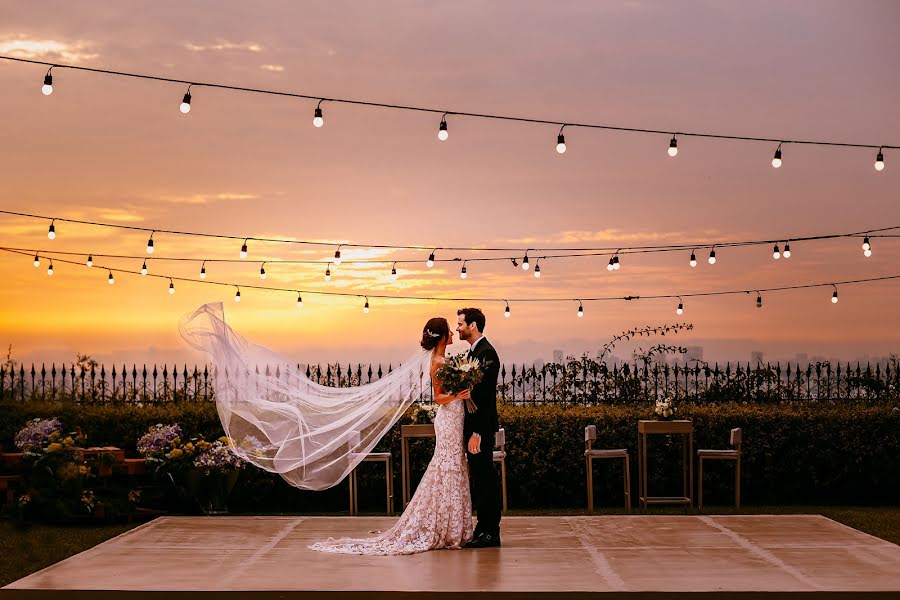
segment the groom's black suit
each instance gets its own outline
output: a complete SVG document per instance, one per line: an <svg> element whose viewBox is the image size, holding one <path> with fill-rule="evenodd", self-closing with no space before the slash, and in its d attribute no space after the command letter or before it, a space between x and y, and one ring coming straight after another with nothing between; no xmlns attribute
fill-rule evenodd
<svg viewBox="0 0 900 600"><path fill-rule="evenodd" d="M481 438L480 452L476 454L468 453L471 478L476 497L477 525L475 531L476 538L481 533L499 536L499 525L501 517L501 501L498 476L493 463L493 451L496 433L499 428L497 412L497 384L500 368L499 356L488 340L482 337L470 351L470 356L479 360L484 372L482 381L472 389L471 396L477 410L473 413L465 413L464 436L467 449L471 433L478 433Z"/></svg>

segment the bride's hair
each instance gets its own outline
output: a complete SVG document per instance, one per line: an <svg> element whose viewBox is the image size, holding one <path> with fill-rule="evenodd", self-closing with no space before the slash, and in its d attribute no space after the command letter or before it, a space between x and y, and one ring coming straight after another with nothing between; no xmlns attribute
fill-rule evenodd
<svg viewBox="0 0 900 600"><path fill-rule="evenodd" d="M446 319L441 317L436 317L429 320L426 324L423 333L421 343L422 348L426 350L432 350L437 347L440 341L448 337L450 332L448 323Z"/></svg>

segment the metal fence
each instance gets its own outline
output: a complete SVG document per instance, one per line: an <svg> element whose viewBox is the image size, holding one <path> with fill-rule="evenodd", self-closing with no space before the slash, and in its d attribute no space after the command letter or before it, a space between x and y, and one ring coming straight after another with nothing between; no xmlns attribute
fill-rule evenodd
<svg viewBox="0 0 900 600"><path fill-rule="evenodd" d="M745 364L674 366L663 364L605 364L582 358L564 364L524 365L503 365L498 383L498 396L501 402L522 405L559 404L582 405L639 402L647 402L666 395L680 401L703 402L741 401L765 402L837 400L896 401L900 396L900 371L896 362L881 366L819 363L802 366L795 364L759 364L755 367ZM0 366L0 401L64 400L77 403L213 401L217 378L230 376L206 365L192 367L144 366L140 369L93 364L89 366L55 365L26 368L21 364ZM392 365L296 365L297 370L316 383L340 387L370 383L392 372ZM256 366L256 375L283 379L290 386L290 372L278 364ZM431 387L423 373L420 397L431 400Z"/></svg>

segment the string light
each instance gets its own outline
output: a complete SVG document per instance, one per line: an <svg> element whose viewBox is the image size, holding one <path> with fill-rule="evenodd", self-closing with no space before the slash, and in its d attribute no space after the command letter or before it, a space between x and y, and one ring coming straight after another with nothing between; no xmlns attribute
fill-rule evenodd
<svg viewBox="0 0 900 600"><path fill-rule="evenodd" d="M56 235L54 221L50 224L48 232L48 238L51 240L55 239Z"/></svg>
<svg viewBox="0 0 900 600"><path fill-rule="evenodd" d="M240 251L239 255L241 259L246 259L246 258L248 254L248 250L247 241L250 239L248 238L246 239L245 239Z"/></svg>
<svg viewBox="0 0 900 600"><path fill-rule="evenodd" d="M299 309L303 307L303 304L302 297L298 291L297 302L297 308Z"/></svg>
<svg viewBox="0 0 900 600"><path fill-rule="evenodd" d="M109 285L113 285L115 284L115 280L111 270L109 270L108 281Z"/></svg>
<svg viewBox="0 0 900 600"><path fill-rule="evenodd" d="M506 305L504 313L505 318L510 318L511 314L510 307L508 301L505 301Z"/></svg>
<svg viewBox="0 0 900 600"><path fill-rule="evenodd" d="M787 242L784 249L783 256L787 259L791 257L790 243L788 242Z"/></svg>
<svg viewBox="0 0 900 600"><path fill-rule="evenodd" d="M773 259L777 260L781 258L781 255L779 247L777 243L776 243L773 250Z"/></svg>
<svg viewBox="0 0 900 600"><path fill-rule="evenodd" d="M342 261L340 249L341 247L340 245L335 252L334 254L334 258L333 262L336 266L340 265Z"/></svg>
<svg viewBox="0 0 900 600"><path fill-rule="evenodd" d="M678 152L677 140L676 135L673 135L672 139L671 139L669 147L667 151L669 156L673 157L677 156Z"/></svg>
<svg viewBox="0 0 900 600"><path fill-rule="evenodd" d="M241 293L240 288L236 286L236 292L235 299L234 297L235 302L240 302L241 300Z"/></svg>
<svg viewBox="0 0 900 600"><path fill-rule="evenodd" d="M89 255L87 261L87 267L92 268L93 266L93 260L92 255Z"/></svg>
<svg viewBox="0 0 900 600"><path fill-rule="evenodd" d="M148 272L148 270L146 260L144 260L140 272L142 276L146 276Z"/></svg>
<svg viewBox="0 0 900 600"><path fill-rule="evenodd" d="M398 274L396 268L396 264L395 262L392 266L391 273L391 279L395 282L398 278Z"/></svg>
<svg viewBox="0 0 900 600"><path fill-rule="evenodd" d="M169 293L170 295L174 295L175 293L175 288L174 283L170 277Z"/></svg>
<svg viewBox="0 0 900 600"><path fill-rule="evenodd" d="M368 314L369 312L369 301L367 296L366 295L366 300L363 309L364 314Z"/></svg>
<svg viewBox="0 0 900 600"><path fill-rule="evenodd" d="M324 278L326 282L331 281L331 279L330 262L326 268L326 269Z"/></svg>
<svg viewBox="0 0 900 600"><path fill-rule="evenodd" d="M264 268L265 262L263 262L260 269L260 278L264 281L267 277L266 272Z"/></svg>
<svg viewBox="0 0 900 600"><path fill-rule="evenodd" d="M465 260L461 269L460 276L461 279L467 279L467 273L466 262Z"/></svg>
<svg viewBox="0 0 900 600"><path fill-rule="evenodd" d="M153 236L155 232L156 231L152 232L150 238L148 239L147 246L146 250L148 254L152 254L154 251L154 243Z"/></svg>
<svg viewBox="0 0 900 600"><path fill-rule="evenodd" d="M449 135L447 127L446 116L446 112L442 117L439 126L438 139L441 141L445 141L448 139Z"/></svg>
<svg viewBox="0 0 900 600"><path fill-rule="evenodd" d="M200 275L199 275L202 280L205 280L207 275L205 267L205 263L206 261L204 260L201 266Z"/></svg>
<svg viewBox="0 0 900 600"><path fill-rule="evenodd" d="M682 315L684 311L683 306L683 302L682 297L678 296L679 303L676 309L676 314L678 315Z"/></svg>
<svg viewBox="0 0 900 600"><path fill-rule="evenodd" d="M762 308L762 299L761 295L757 290L757 294L756 303L757 308Z"/></svg>
<svg viewBox="0 0 900 600"><path fill-rule="evenodd" d="M884 161L883 148L880 148L877 154L875 162L874 167L877 172L880 172L884 170L885 165Z"/></svg>
<svg viewBox="0 0 900 600"><path fill-rule="evenodd" d="M183 114L188 114L191 109L191 101L190 84L187 91L183 96L183 100L180 106L180 112Z"/></svg>
<svg viewBox="0 0 900 600"><path fill-rule="evenodd" d="M40 262L38 254L35 254L34 259L34 267L36 267L36 268L40 266Z"/></svg>
<svg viewBox="0 0 900 600"><path fill-rule="evenodd" d="M717 259L716 258L715 247L714 245L711 249L710 254L708 260L709 264L715 264Z"/></svg>
<svg viewBox="0 0 900 600"><path fill-rule="evenodd" d="M608 262L607 269L610 272L614 270L614 266L613 259L611 256Z"/></svg>
<svg viewBox="0 0 900 600"><path fill-rule="evenodd" d="M428 258L426 262L426 267L431 268L434 266L435 262L435 251L432 251Z"/></svg>
<svg viewBox="0 0 900 600"><path fill-rule="evenodd" d="M536 262L534 272L534 277L536 278L540 278L541 276L541 268L539 263L540 259L539 258Z"/></svg>
<svg viewBox="0 0 900 600"><path fill-rule="evenodd" d="M49 276L52 276L54 272L52 259L50 259L50 261L47 272Z"/></svg>
<svg viewBox="0 0 900 600"><path fill-rule="evenodd" d="M772 160L772 166L777 169L781 167L783 163L782 158L782 143L779 143Z"/></svg>
<svg viewBox="0 0 900 600"><path fill-rule="evenodd" d="M526 252L521 267L524 271L528 271L530 267L529 258L526 250Z"/></svg>
<svg viewBox="0 0 900 600"><path fill-rule="evenodd" d="M864 240L862 245L864 256L868 258L872 255L872 251L870 241L867 235Z"/></svg>
<svg viewBox="0 0 900 600"><path fill-rule="evenodd" d="M579 299L579 305L577 311L577 317L579 318L583 318L584 314L584 310L582 302Z"/></svg>
<svg viewBox="0 0 900 600"><path fill-rule="evenodd" d="M697 265L697 260L694 251L692 250L690 257L689 263L691 267L696 267Z"/></svg>
<svg viewBox="0 0 900 600"><path fill-rule="evenodd" d="M560 129L559 133L558 133L556 149L557 153L562 154L566 152L567 148L564 135L563 130L566 125L563 125Z"/></svg>
<svg viewBox="0 0 900 600"><path fill-rule="evenodd" d="M53 86L52 84L53 80L51 72L53 67L51 66L48 70L43 82L43 85L41 90L43 95L48 96L53 93Z"/></svg>
<svg viewBox="0 0 900 600"><path fill-rule="evenodd" d="M316 128L320 128L324 125L324 121L323 112L321 108L321 103L325 100L320 100L314 112L313 124Z"/></svg>
<svg viewBox="0 0 900 600"><path fill-rule="evenodd" d="M620 264L618 255L618 251L617 250L617 254L613 256L613 270L619 270L620 268Z"/></svg>
<svg viewBox="0 0 900 600"><path fill-rule="evenodd" d="M831 302L834 304L838 303L838 293L837 286L833 284L834 288L833 295L832 294Z"/></svg>
<svg viewBox="0 0 900 600"><path fill-rule="evenodd" d="M554 125L558 125L559 121L539 119L509 115L453 111L449 113L443 109L407 105L389 104L362 99L329 98L328 101L346 104L412 112L428 112L438 114L450 114L472 118L498 120ZM61 64L10 56L0 56L0 60L12 61L27 64L45 65L50 67L44 79L43 94L48 95L52 93L52 82L51 69L56 68L63 68L100 74L174 83L187 83L182 79L171 78L137 73L94 68L87 66ZM324 98L303 94L207 82L195 84L210 88L249 93L320 101L315 111L314 126L321 127L324 123L321 108ZM664 134L668 135L668 131L647 128L585 123L571 123L564 126L647 134ZM760 142L760 141L777 142L778 138L771 138L681 131L678 135L715 139ZM873 148L897 148L897 146L846 143L799 139L789 140L781 139L779 144L788 143L806 145L821 145L851 148L858 147Z"/></svg>

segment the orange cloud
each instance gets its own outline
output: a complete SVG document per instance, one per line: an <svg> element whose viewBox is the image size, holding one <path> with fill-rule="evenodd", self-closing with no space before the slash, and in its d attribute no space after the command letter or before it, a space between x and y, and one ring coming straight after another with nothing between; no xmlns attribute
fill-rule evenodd
<svg viewBox="0 0 900 600"><path fill-rule="evenodd" d="M70 63L78 63L97 58L99 54L86 51L93 43L85 41L66 42L47 39L30 39L20 36L16 38L0 41L0 54L5 54L22 58L38 60L47 59Z"/></svg>

